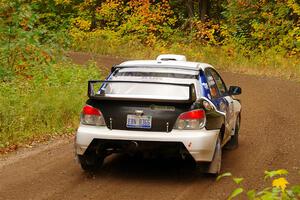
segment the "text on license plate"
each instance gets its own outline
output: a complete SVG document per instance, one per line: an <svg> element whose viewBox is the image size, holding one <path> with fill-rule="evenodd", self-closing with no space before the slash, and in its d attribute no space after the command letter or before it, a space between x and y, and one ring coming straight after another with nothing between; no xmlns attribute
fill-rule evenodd
<svg viewBox="0 0 300 200"><path fill-rule="evenodd" d="M152 116L143 116L131 115L127 115L127 122L126 126L129 128L145 128L150 129L151 127L152 120Z"/></svg>

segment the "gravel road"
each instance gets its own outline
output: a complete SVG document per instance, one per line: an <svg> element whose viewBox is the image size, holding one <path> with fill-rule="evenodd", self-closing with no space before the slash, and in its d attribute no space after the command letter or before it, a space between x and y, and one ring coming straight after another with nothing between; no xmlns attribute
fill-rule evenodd
<svg viewBox="0 0 300 200"><path fill-rule="evenodd" d="M208 199L224 199L235 186L229 178L216 182L214 177L203 175L194 170L190 164L182 161L174 160L148 159L135 159L120 155L113 155L107 158L102 170L95 174L85 174L74 160L73 139L61 139L35 148L22 150L11 154L0 159L0 199L105 199L118 200L151 199L155 200ZM300 124L300 84L295 82L263 77L236 74L224 72L223 76L227 85L238 85L242 87L244 93L240 96L243 106L239 148L231 151L224 151L222 166L222 172L230 171L236 176L246 178L242 187L258 189L271 183L263 180L264 170L284 168L290 171L288 178L290 183L300 183ZM82 53L68 53L75 63L83 64L92 57L100 67L120 63L123 59L103 56L94 56Z"/></svg>

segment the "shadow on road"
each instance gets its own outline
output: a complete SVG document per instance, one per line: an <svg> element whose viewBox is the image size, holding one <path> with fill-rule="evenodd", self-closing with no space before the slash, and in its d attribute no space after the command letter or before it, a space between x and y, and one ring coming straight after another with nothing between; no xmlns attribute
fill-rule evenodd
<svg viewBox="0 0 300 200"><path fill-rule="evenodd" d="M201 173L197 168L194 162L190 160L177 159L173 158L145 158L135 157L127 155L113 155L106 158L104 165L96 172L92 173L84 173L87 178L100 179L109 177L112 178L132 180L139 180L171 182L177 181L190 183L189 182L197 180L208 181L215 181L216 176Z"/></svg>

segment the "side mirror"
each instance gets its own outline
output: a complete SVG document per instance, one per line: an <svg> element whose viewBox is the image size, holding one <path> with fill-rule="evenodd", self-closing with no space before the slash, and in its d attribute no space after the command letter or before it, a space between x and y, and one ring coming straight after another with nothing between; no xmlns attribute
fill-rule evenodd
<svg viewBox="0 0 300 200"><path fill-rule="evenodd" d="M230 86L229 89L229 95L238 95L242 93L242 89L238 86Z"/></svg>

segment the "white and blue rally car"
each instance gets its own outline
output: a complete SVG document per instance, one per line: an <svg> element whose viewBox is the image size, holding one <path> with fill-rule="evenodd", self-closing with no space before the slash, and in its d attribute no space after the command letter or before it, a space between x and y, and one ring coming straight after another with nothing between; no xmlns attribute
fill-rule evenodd
<svg viewBox="0 0 300 200"><path fill-rule="evenodd" d="M231 86L227 88L219 73L210 64L186 61L186 57L182 55L165 54L159 56L154 60L137 60L124 62L112 68L111 73L105 81L91 80L88 84L88 99L82 111L80 125L76 134L75 145L75 151L82 168L87 171L95 170L100 167L106 157L113 153L146 154L170 156L180 156L184 158L192 158L206 173L219 174L221 167L222 146L231 149L238 147L238 140L241 116L241 103L233 96L241 94L241 88L237 86Z"/></svg>

